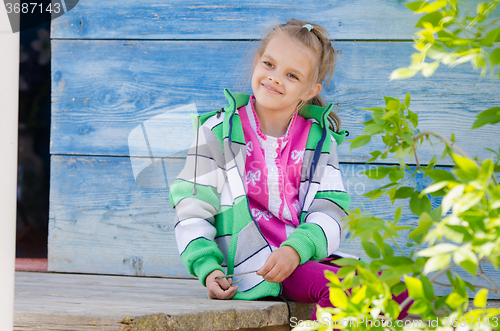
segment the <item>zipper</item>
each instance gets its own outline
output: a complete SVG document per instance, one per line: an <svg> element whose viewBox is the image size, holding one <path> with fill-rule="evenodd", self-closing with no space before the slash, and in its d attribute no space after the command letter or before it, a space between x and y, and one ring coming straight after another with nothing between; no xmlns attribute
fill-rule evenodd
<svg viewBox="0 0 500 331"><path fill-rule="evenodd" d="M227 93L230 95L233 102L234 108L229 119L229 138L228 136L229 141L228 144L234 160L236 160L235 154L234 153L231 147L232 142L231 138L232 132L232 127L233 125L232 120L234 115L236 111L236 101L231 93ZM266 241L268 247L270 248L271 252L272 252L271 246L269 242L262 233L262 232L258 223L253 217L250 209L248 196L247 192L245 192L246 194L247 206L250 217L254 223L263 239ZM243 183L243 177L242 179L240 175L240 178ZM233 264L233 268L234 270L234 266Z"/></svg>

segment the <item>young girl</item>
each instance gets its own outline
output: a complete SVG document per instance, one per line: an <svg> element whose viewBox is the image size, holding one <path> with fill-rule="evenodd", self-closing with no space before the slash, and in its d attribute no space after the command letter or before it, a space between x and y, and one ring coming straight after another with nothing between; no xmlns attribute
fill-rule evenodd
<svg viewBox="0 0 500 331"><path fill-rule="evenodd" d="M335 253L346 233L343 220L351 200L343 185L336 151L337 145L343 142L347 134L346 130L339 131L341 121L331 110L332 104L325 105L319 96L324 81L329 82L334 70L334 50L323 27L298 20L291 20L274 28L263 40L254 59L251 83L253 95L232 94L227 88L224 92L230 104L218 111L198 117L198 139L189 151L185 167L170 189L170 200L177 213L175 232L181 258L191 274L198 277L212 299L252 299L281 295L285 298L305 303L317 303L322 307L332 307L324 270L338 271L335 266L318 262ZM226 273L235 275L227 279Z"/></svg>

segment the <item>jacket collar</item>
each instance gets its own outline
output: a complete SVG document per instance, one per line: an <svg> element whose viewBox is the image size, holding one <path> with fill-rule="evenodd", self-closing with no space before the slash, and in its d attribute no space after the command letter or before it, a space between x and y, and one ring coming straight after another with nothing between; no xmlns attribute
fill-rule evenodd
<svg viewBox="0 0 500 331"><path fill-rule="evenodd" d="M313 119L317 121L322 128L328 127L328 123L327 117L330 112L332 107L332 103L329 103L326 107L322 107L313 105L307 105L301 110L299 114L306 119ZM250 96L249 94L239 93L234 93L230 92L228 88L224 89L224 93L229 102L228 106L224 107L224 111L230 114L239 108L248 104ZM338 132L331 132L337 143L339 145L344 141L346 136L349 134L347 130L342 130Z"/></svg>

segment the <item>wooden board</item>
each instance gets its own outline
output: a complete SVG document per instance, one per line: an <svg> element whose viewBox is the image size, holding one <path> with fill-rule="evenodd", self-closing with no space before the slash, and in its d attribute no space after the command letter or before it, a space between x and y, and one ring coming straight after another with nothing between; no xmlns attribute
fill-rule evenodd
<svg viewBox="0 0 500 331"><path fill-rule="evenodd" d="M242 66L242 61L255 44L251 42L219 41L64 41L52 41L52 97L51 154L60 154L128 156L127 137L136 126L170 108L195 103L200 112L221 108L228 103L222 94L223 87L249 92L248 88L242 87L249 69ZM363 127L361 123L371 118L364 108L384 105L383 96L404 97L408 91L412 93L412 110L420 115L420 131L431 129L440 132L448 137L454 132L458 144L471 154L483 158L492 157L484 148L488 147L496 150L500 142L497 126L486 126L473 132L469 129L479 111L495 106L500 102L499 83L488 78L482 79L467 65L451 70L443 67L430 80L419 77L403 81L389 81L388 77L393 70L409 63L408 58L413 51L411 43L377 42L340 42L336 44L338 55L335 77L324 93L325 99L335 103L335 110L342 119L343 127L350 131L350 138L358 137ZM382 147L381 141L375 141L350 153L347 143L339 149L340 158L346 162L364 162L370 150ZM426 145L419 154L421 162L429 161L436 151L439 155L442 147ZM170 135L172 146L178 145L177 135ZM167 126L164 131L167 136L170 130ZM440 164L451 164L449 159Z"/></svg>
<svg viewBox="0 0 500 331"><path fill-rule="evenodd" d="M123 331L144 330L246 330L263 326L280 326L287 323L287 305L281 300L270 301L222 300L211 300L207 297L206 290L197 280L187 279L164 279L140 277L120 277L114 276L16 272L14 330L24 331L39 330L119 330ZM290 302L291 315L300 320L310 318L314 305Z"/></svg>
<svg viewBox="0 0 500 331"><path fill-rule="evenodd" d="M405 6L405 1L391 2L378 0L334 1L293 1L289 0L276 2L256 1L250 3L243 1L185 1L134 1L130 0L107 3L93 0L81 2L70 12L52 22L52 38L115 39L259 39L263 32L278 22L282 23L291 18L303 19L325 26L335 39L412 39L413 27L418 20L418 16L412 14Z"/></svg>
<svg viewBox="0 0 500 331"><path fill-rule="evenodd" d="M142 188L135 183L129 159L124 157L61 156L52 156L50 228L49 235L49 271L148 276L189 277L179 256L174 235L174 213L168 200L168 190ZM367 165L342 164L341 168L345 185L352 198L351 208L363 207L378 216L387 219L392 219L396 208L404 202L398 201L393 207L387 198L371 201L361 195L374 188L377 183L369 180L359 172L369 169ZM368 259L357 240L344 242L339 250ZM400 224L413 227L419 223L405 205ZM180 170L184 163L184 158L166 159L171 168ZM405 246L406 239L404 235L397 240L399 245L407 255L410 249ZM414 184L421 188L429 182L420 177ZM432 202L435 207L439 200L432 198ZM493 270L489 268L487 273L494 274Z"/></svg>
<svg viewBox="0 0 500 331"><path fill-rule="evenodd" d="M412 40L412 36L415 31L414 27L420 16L412 13L405 4L412 1L355 0L347 1L338 0L322 1L297 1L287 0L275 2L261 1L246 2L241 0L229 2L218 0L191 1L127 0L116 2L105 2L95 0L81 1L71 11L52 22L52 38L63 39L228 39L260 39L264 32L278 23L283 23L294 17L322 25L330 32L332 38L346 40L375 39L373 40L401 39ZM476 1L464 1L470 4L475 13ZM496 10L493 16L498 18L500 10Z"/></svg>

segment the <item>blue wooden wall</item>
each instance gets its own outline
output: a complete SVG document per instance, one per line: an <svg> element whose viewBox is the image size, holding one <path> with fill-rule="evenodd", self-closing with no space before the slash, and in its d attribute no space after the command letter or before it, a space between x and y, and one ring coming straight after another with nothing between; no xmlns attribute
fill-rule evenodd
<svg viewBox="0 0 500 331"><path fill-rule="evenodd" d="M142 188L135 183L129 156L127 137L135 127L170 108L195 103L199 111L219 109L227 103L221 91L226 87L249 92L244 83L250 69L249 53L267 28L291 18L298 18L322 25L329 30L337 53L337 65L334 79L322 95L333 103L344 127L356 138L369 115L360 108L383 105L383 96L403 96L409 91L412 95L412 110L419 114L421 130L431 129L449 136L454 132L458 144L471 154L484 158L492 156L484 148L497 149L500 144L499 127L487 126L471 132L469 128L477 112L500 104L499 83L486 78L482 79L467 65L452 70L441 68L429 79L418 77L404 81L389 81L388 76L395 69L409 64L409 56L413 53L412 36L418 18L409 11L402 0L262 1L247 2L138 0L106 1L89 0L80 2L73 10L53 21L51 34L52 54L51 188L50 195L49 271L177 277L188 277L177 251L173 229L174 213L168 200L168 190ZM373 142L368 146L350 152L348 143L341 145L339 152L345 184L353 199L352 207L365 207L380 216L390 218L395 208L387 200L372 202L361 196L376 185L358 172L367 169L368 149L380 146L381 142ZM426 144L419 155L421 163L428 162L434 153L442 151L442 147ZM341 250L363 255L357 242L345 242ZM165 159L171 169L181 169L184 159L177 157L169 157ZM415 227L417 220L405 209L402 223ZM439 165L447 169L451 161L445 160ZM418 180L416 185L424 185L423 180Z"/></svg>

